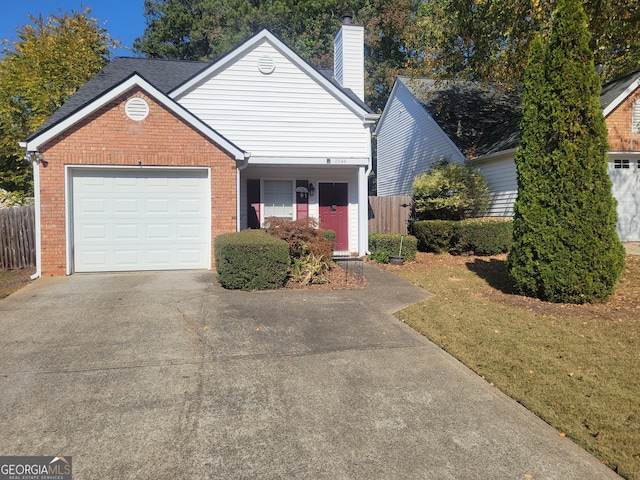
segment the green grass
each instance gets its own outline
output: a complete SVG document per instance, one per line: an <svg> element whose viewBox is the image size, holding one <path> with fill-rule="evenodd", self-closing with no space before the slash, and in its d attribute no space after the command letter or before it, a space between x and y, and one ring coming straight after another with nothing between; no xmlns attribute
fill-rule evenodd
<svg viewBox="0 0 640 480"><path fill-rule="evenodd" d="M579 444L627 479L640 479L640 314L638 293L640 282L640 262L638 257L627 257L627 266L620 293L610 305L570 306L554 305L509 294L509 283L503 259L436 262L433 255L428 266L401 270L397 273L436 295L400 312L399 318L440 346L494 385Z"/></svg>

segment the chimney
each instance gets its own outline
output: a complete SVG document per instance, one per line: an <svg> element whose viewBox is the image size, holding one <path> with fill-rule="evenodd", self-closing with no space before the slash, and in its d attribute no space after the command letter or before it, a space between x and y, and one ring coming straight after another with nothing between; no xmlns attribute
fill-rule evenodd
<svg viewBox="0 0 640 480"><path fill-rule="evenodd" d="M350 89L364 102L364 26L353 24L352 21L353 15L349 12L342 13L342 25L334 40L334 77L339 82L342 87Z"/></svg>

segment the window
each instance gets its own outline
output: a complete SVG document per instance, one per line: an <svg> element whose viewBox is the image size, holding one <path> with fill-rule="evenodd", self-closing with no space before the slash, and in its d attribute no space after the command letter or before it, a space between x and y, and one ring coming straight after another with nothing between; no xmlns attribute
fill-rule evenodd
<svg viewBox="0 0 640 480"><path fill-rule="evenodd" d="M264 180L264 187L263 197L264 209L264 219L273 216L283 218L293 219L294 215L294 196L293 181L280 181Z"/></svg>
<svg viewBox="0 0 640 480"><path fill-rule="evenodd" d="M638 99L633 103L632 110L632 134L640 134L640 99Z"/></svg>
<svg viewBox="0 0 640 480"><path fill-rule="evenodd" d="M630 161L627 159L615 159L614 162L614 168L617 169L629 169L630 167Z"/></svg>

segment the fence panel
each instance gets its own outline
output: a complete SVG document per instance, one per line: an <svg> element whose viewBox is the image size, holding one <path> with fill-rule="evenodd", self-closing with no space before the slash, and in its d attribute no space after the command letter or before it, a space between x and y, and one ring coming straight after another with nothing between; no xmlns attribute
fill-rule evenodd
<svg viewBox="0 0 640 480"><path fill-rule="evenodd" d="M411 210L412 196L369 196L369 233L392 233L407 234Z"/></svg>
<svg viewBox="0 0 640 480"><path fill-rule="evenodd" d="M36 266L35 229L35 210L33 206L26 206L24 207L16 207L4 209L0 209L0 269L6 270L27 268Z"/></svg>

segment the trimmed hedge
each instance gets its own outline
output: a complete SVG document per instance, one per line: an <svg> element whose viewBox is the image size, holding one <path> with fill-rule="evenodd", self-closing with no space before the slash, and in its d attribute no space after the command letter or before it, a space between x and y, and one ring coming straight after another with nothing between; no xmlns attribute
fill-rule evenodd
<svg viewBox="0 0 640 480"><path fill-rule="evenodd" d="M458 222L450 220L422 220L414 222L412 226L413 234L417 239L417 247L419 251L426 252L442 253L448 251L452 243L455 227Z"/></svg>
<svg viewBox="0 0 640 480"><path fill-rule="evenodd" d="M511 245L513 228L512 221L500 219L471 219L459 221L431 220L418 221L413 224L413 232L418 240L418 247L420 251L440 253L446 251L454 255L469 254L484 256L499 254L508 252Z"/></svg>
<svg viewBox="0 0 640 480"><path fill-rule="evenodd" d="M375 260L381 263L388 263L391 256L398 256L400 252L400 244L402 238L402 256L408 261L415 260L417 248L417 238L411 235L406 235L382 233L371 233L369 236L369 249L371 253L370 257Z"/></svg>
<svg viewBox="0 0 640 480"><path fill-rule="evenodd" d="M223 287L229 289L255 290L274 289L283 287L287 283L290 262L289 257L289 246L287 242L276 238L261 230L245 230L241 232L220 235L215 238L215 260L218 280Z"/></svg>

